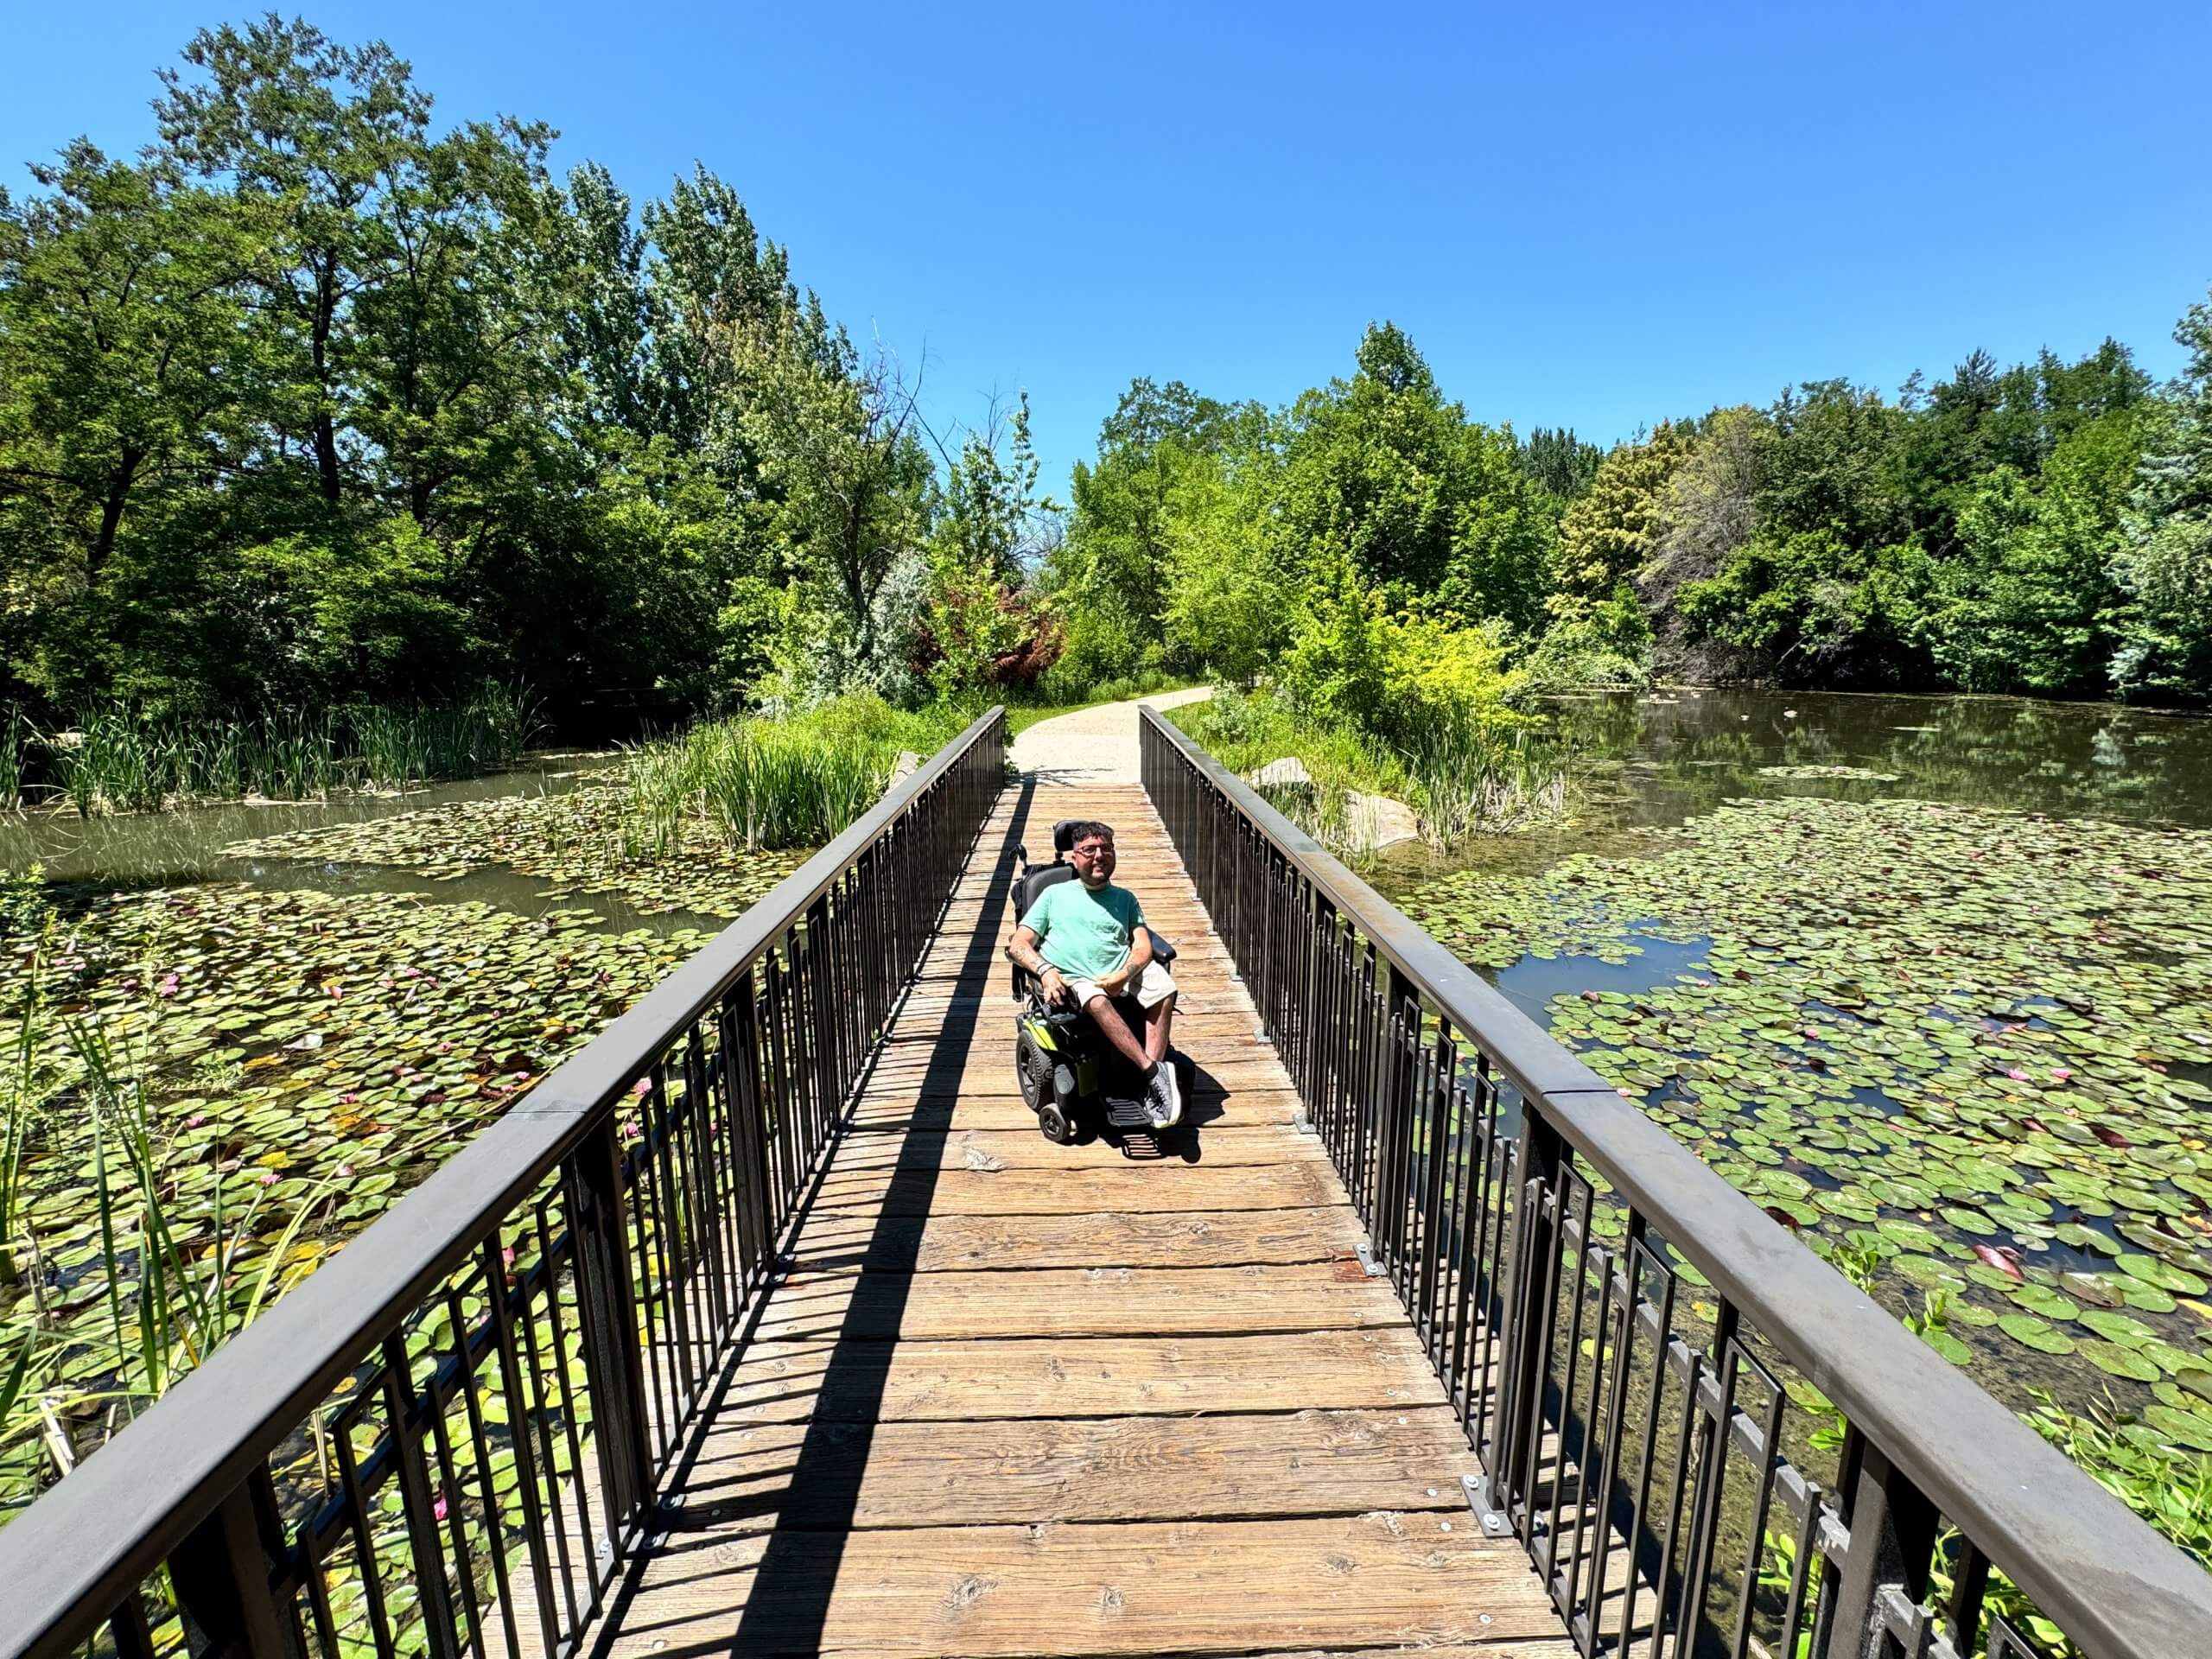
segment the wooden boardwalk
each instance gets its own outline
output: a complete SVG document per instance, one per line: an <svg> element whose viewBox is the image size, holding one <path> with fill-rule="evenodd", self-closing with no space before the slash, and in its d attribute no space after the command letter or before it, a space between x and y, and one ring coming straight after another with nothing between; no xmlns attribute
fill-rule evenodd
<svg viewBox="0 0 2212 1659"><path fill-rule="evenodd" d="M739 1655L996 1656L1453 1654L1566 1659L1572 1649L1519 1544L1483 1539L1459 1487L1472 1459L1388 1284L1361 1273L1356 1220L1318 1143L1293 1129L1294 1094L1142 790L1132 786L1011 787L994 817L796 1243L796 1265L671 1485L668 1532L640 1558L594 1649L612 1659L688 1659ZM1131 1162L1108 1144L1050 1145L1017 1093L1005 962L1015 842L1048 849L1054 819L1096 815L1117 826L1122 881L1179 947L1177 1046L1196 1060L1198 1130L1159 1161Z"/></svg>

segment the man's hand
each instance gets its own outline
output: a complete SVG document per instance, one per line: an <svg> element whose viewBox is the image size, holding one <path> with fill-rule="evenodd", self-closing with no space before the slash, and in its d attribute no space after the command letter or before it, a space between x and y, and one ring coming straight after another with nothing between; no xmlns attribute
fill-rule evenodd
<svg viewBox="0 0 2212 1659"><path fill-rule="evenodd" d="M1071 993L1068 984L1058 969L1048 964L1044 967L1039 977L1040 990L1049 1004L1058 1004L1070 1000Z"/></svg>

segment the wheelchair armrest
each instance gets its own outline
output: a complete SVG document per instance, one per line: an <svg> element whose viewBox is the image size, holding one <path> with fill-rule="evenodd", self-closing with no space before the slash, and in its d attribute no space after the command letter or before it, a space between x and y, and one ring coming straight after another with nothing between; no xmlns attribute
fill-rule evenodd
<svg viewBox="0 0 2212 1659"><path fill-rule="evenodd" d="M1163 963L1173 962L1177 953L1173 942L1155 932L1151 934L1154 959Z"/></svg>

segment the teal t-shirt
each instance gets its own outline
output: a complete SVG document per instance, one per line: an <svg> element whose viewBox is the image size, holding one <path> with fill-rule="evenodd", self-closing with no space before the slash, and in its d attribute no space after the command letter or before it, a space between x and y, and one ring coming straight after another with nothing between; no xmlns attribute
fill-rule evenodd
<svg viewBox="0 0 2212 1659"><path fill-rule="evenodd" d="M1064 880L1044 890L1024 915L1021 925L1036 931L1044 959L1071 977L1095 979L1119 969L1130 953L1133 929L1144 924L1141 906L1133 892L1110 885L1093 893L1078 880Z"/></svg>

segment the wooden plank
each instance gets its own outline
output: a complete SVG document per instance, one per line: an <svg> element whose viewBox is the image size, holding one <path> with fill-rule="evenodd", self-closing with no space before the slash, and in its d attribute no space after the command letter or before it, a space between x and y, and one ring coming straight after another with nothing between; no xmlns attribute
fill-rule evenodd
<svg viewBox="0 0 2212 1659"><path fill-rule="evenodd" d="M1349 1211L1339 1208L1172 1213L1096 1213L1037 1217L885 1215L875 1206L810 1211L793 1244L799 1271L859 1267L930 1272L960 1269L1178 1265L1192 1267L1315 1262L1338 1259L1354 1250L1358 1233Z"/></svg>
<svg viewBox="0 0 2212 1659"><path fill-rule="evenodd" d="M1308 1410L1282 1414L1090 1420L995 1420L961 1423L717 1424L686 1473L680 1491L686 1520L742 1531L782 1526L873 1528L1023 1523L1046 1516L1058 1521L1173 1521L1376 1510L1466 1512L1459 1477L1478 1470L1453 1413L1440 1406L1407 1413Z"/></svg>
<svg viewBox="0 0 2212 1659"><path fill-rule="evenodd" d="M1036 1119L1017 1093L959 1098L936 1093L925 1101L911 1091L862 1097L853 1119L856 1127L912 1127L958 1130L1008 1129L1035 1133ZM1242 1090L1210 1098L1203 1095L1185 1106L1202 1147L1208 1129L1225 1126L1287 1126L1294 1122L1300 1102L1294 1090Z"/></svg>
<svg viewBox="0 0 2212 1659"><path fill-rule="evenodd" d="M1442 1391L1411 1328L1402 1323L1394 1327L1236 1337L1134 1337L1074 1343L1058 1338L901 1342L896 1344L758 1343L740 1363L721 1410L757 1421L965 1421L988 1414L1068 1417L1427 1406L1443 1402Z"/></svg>
<svg viewBox="0 0 2212 1659"><path fill-rule="evenodd" d="M954 1071L949 1055L931 1058L890 1057L880 1062L872 1074L865 1093L874 1095L909 1092L967 1095L1020 1093L1010 1039L1004 1044L972 1044ZM1191 1055L1195 1065L1194 1093L1202 1099L1244 1089L1284 1089L1292 1086L1288 1073L1276 1058L1224 1058L1212 1062L1202 1051Z"/></svg>
<svg viewBox="0 0 2212 1659"><path fill-rule="evenodd" d="M844 1171L833 1166L824 1178L817 1208L877 1204L892 1214L1043 1215L1125 1210L1162 1211L1306 1208L1344 1204L1345 1198L1329 1166L1318 1160L1273 1166L1184 1165L1176 1160L1116 1160L1052 1169L1007 1169L990 1174L966 1171Z"/></svg>
<svg viewBox="0 0 2212 1659"><path fill-rule="evenodd" d="M984 1173L1014 1168L1055 1170L1109 1161L1125 1162L1118 1149L1099 1139L1063 1147L1045 1139L1034 1127L948 1131L918 1118L899 1125L858 1124L838 1146L835 1166L844 1171L906 1169L964 1170ZM1172 1154L1162 1162L1178 1166L1270 1166L1326 1159L1318 1138L1286 1134L1278 1127L1215 1125L1198 1136L1196 1161Z"/></svg>
<svg viewBox="0 0 2212 1659"><path fill-rule="evenodd" d="M917 1274L841 1269L794 1274L774 1290L756 1328L761 1341L881 1341L986 1338L1192 1334L1221 1336L1266 1332L1378 1328L1403 1324L1404 1311L1385 1281L1369 1277L1356 1259L1325 1262L1220 1268L1153 1267L1033 1268L1019 1272L957 1271Z"/></svg>
<svg viewBox="0 0 2212 1659"><path fill-rule="evenodd" d="M610 1659L668 1654L938 1656L1249 1653L1272 1649L1374 1645L1378 1636L1408 1643L1484 1643L1554 1638L1559 1628L1520 1551L1488 1543L1470 1519L1379 1510L1359 1516L1238 1521L774 1533L732 1538L678 1535L645 1563L635 1603L604 1652Z"/></svg>

